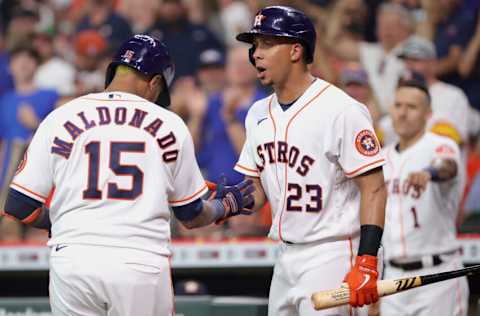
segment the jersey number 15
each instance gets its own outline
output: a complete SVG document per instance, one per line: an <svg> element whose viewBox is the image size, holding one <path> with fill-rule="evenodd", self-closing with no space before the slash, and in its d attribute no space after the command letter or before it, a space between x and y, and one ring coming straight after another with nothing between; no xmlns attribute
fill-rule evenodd
<svg viewBox="0 0 480 316"><path fill-rule="evenodd" d="M120 157L123 152L138 153L145 153L145 142L110 142L110 148L109 167L115 175L122 176L130 176L132 179L132 184L130 189L120 189L116 183L109 182L107 189L107 199L133 200L143 193L143 179L144 175L142 170L137 165L126 165L120 163ZM99 188L100 158L100 142L96 141L92 141L85 146L85 152L89 158L89 165L87 187L83 192L83 199L102 199L102 192Z"/></svg>

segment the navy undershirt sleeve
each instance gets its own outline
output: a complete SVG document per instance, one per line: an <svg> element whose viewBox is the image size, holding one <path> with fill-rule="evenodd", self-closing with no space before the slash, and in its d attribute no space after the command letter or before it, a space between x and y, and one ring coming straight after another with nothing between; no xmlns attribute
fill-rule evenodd
<svg viewBox="0 0 480 316"><path fill-rule="evenodd" d="M176 207L172 207L172 209L176 218L181 221L190 221L197 217L202 211L203 209L203 204L202 199L199 198L194 201L188 204L181 206Z"/></svg>
<svg viewBox="0 0 480 316"><path fill-rule="evenodd" d="M5 212L10 215L20 220L24 219L31 215L36 209L42 207L43 203L39 201L35 200L24 194L11 188L10 187L8 194L5 206Z"/></svg>

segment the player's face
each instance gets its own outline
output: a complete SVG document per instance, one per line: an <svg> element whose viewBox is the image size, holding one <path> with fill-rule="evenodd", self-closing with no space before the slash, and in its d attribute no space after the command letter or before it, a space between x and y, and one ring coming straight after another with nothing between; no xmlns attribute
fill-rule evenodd
<svg viewBox="0 0 480 316"><path fill-rule="evenodd" d="M395 131L401 139L405 139L407 140L415 137L424 131L427 121L431 115L431 109L426 94L419 89L411 87L402 87L396 90L395 101L391 109L391 114L393 125Z"/></svg>
<svg viewBox="0 0 480 316"><path fill-rule="evenodd" d="M298 48L301 48L301 45L293 42L285 38L271 36L257 35L254 40L255 51L253 55L255 62L255 67L257 71L257 77L263 85L268 85L268 86L284 82L289 75L292 64L292 56ZM299 58L297 56L293 58Z"/></svg>

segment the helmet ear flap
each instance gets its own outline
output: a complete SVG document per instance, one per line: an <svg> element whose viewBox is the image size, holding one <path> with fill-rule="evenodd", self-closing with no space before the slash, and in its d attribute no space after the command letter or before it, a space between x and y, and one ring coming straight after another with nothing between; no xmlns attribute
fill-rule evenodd
<svg viewBox="0 0 480 316"><path fill-rule="evenodd" d="M252 65L255 66L256 66L254 57L253 56L255 52L256 48L256 47L257 46L253 45L249 48L248 52L249 56L249 59Z"/></svg>

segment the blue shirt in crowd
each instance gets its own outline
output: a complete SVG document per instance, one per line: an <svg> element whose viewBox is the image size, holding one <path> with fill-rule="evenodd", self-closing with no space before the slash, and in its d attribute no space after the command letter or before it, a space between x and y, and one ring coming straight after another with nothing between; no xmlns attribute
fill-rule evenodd
<svg viewBox="0 0 480 316"><path fill-rule="evenodd" d="M224 121L222 112L223 104L223 93L216 93L209 97L207 111L204 118L202 132L202 143L197 155L198 162L200 167L203 171L206 178L210 181L217 183L221 174L225 174L228 180L229 185L235 184L243 179L243 175L232 169L238 160L238 155L228 135ZM254 102L267 96L265 91L257 88L249 106L243 106L236 112L236 119L244 124L247 113L249 108Z"/></svg>
<svg viewBox="0 0 480 316"><path fill-rule="evenodd" d="M2 150L0 150L0 189L4 183L6 176L13 170L15 170L34 131L23 126L18 120L17 116L18 110L22 105L27 104L31 106L40 120L43 120L54 108L59 96L55 90L38 90L33 93L22 95L13 90L4 94L0 99L0 138L2 141Z"/></svg>
<svg viewBox="0 0 480 316"><path fill-rule="evenodd" d="M12 77L9 68L9 57L7 53L3 52L4 53L0 53L0 96L1 96L5 93L11 90L13 90L14 86L13 78Z"/></svg>

